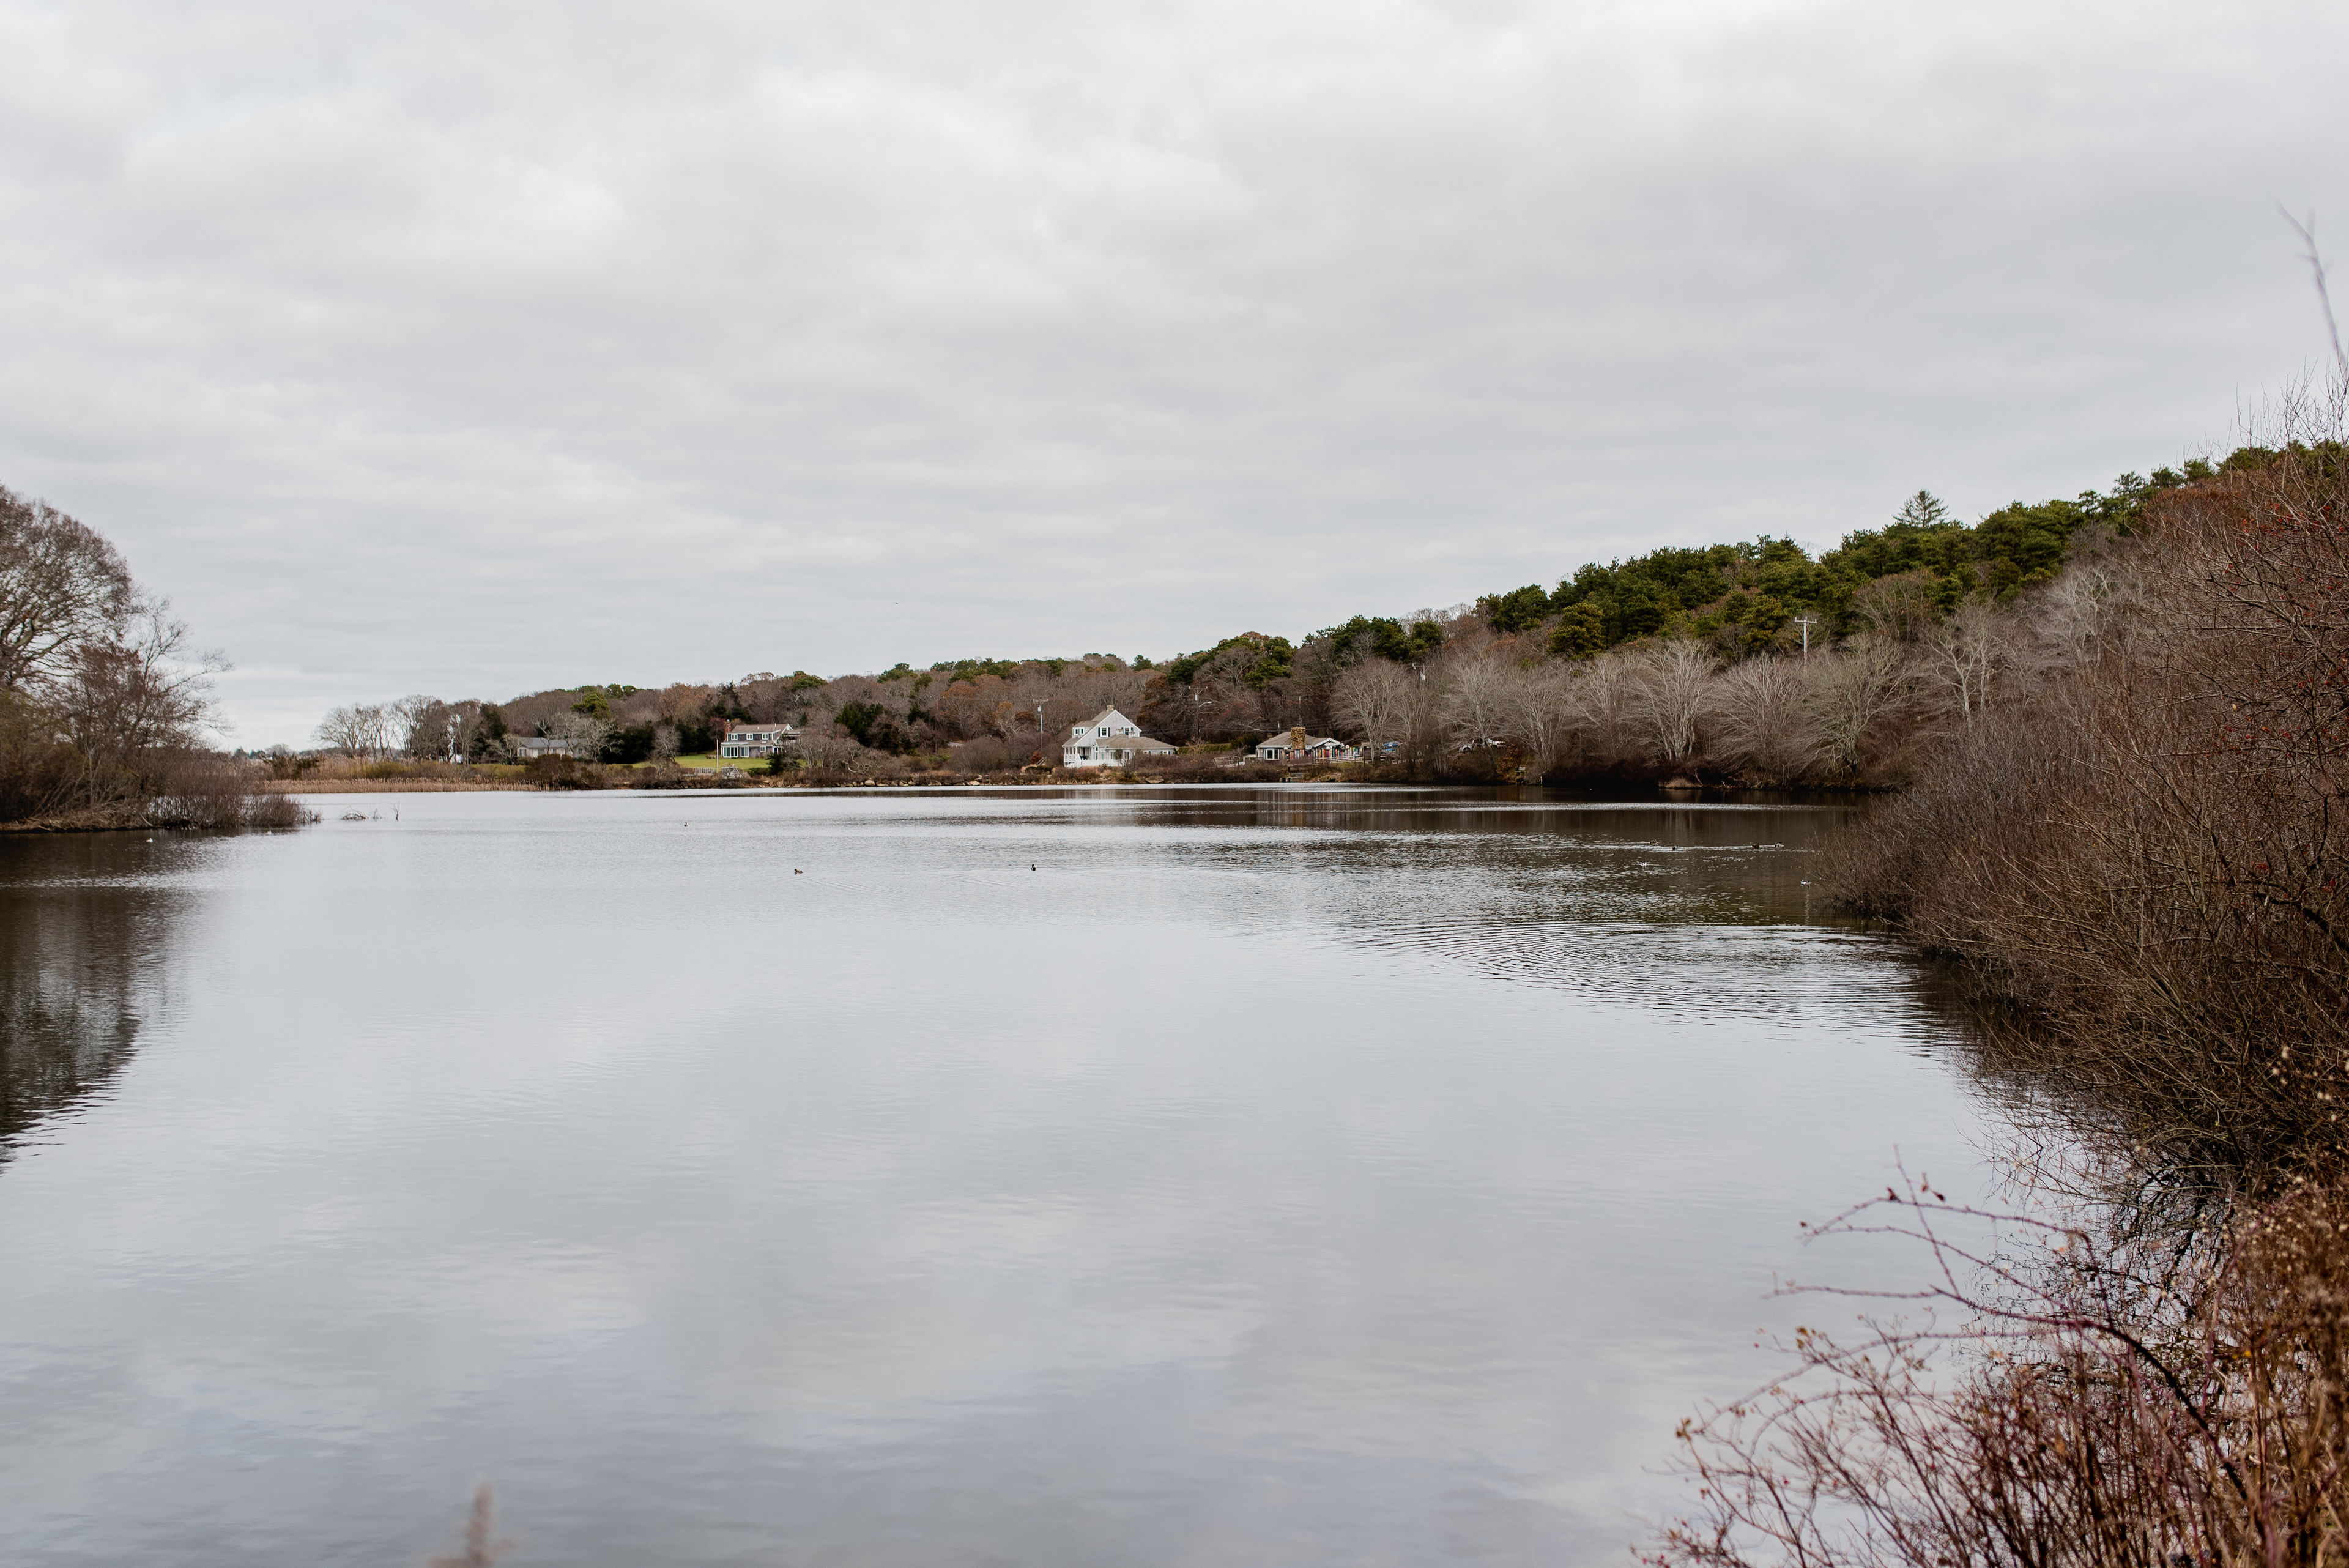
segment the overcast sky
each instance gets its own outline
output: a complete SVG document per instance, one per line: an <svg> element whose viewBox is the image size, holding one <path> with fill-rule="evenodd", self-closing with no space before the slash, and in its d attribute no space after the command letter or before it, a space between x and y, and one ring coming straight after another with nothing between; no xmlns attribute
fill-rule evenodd
<svg viewBox="0 0 2349 1568"><path fill-rule="evenodd" d="M2323 321L2279 202L2315 213L2349 278L2349 7L2333 5L1643 3L800 0L796 5L0 3L0 479L98 525L238 669L222 688L239 742L302 742L326 706L418 691L501 698L548 685L863 670L967 655L1178 652L1245 628L1297 636L1350 615L1445 605L1657 545L1784 533L1820 546L1929 485L1970 517L2226 444L2244 410L2324 352Z"/></svg>

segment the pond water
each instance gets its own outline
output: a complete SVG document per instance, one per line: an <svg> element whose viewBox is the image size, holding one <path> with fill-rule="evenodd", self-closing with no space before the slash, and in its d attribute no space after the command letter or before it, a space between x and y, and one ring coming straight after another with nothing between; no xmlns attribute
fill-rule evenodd
<svg viewBox="0 0 2349 1568"><path fill-rule="evenodd" d="M413 1564L452 1545L472 1487L492 1481L516 1564L1613 1564L1685 1488L1662 1471L1680 1417L1783 1366L1755 1332L1847 1307L1767 1299L1775 1275L1908 1282L1920 1260L1858 1241L1806 1251L1798 1228L1886 1186L1899 1163L1974 1191L1996 1113L1966 1075L1923 974L1895 943L1825 919L1806 881L1851 807L1606 804L1554 794L1165 787L1101 790L329 796L315 829L242 837L112 835L0 843L0 1560L12 1564Z"/></svg>

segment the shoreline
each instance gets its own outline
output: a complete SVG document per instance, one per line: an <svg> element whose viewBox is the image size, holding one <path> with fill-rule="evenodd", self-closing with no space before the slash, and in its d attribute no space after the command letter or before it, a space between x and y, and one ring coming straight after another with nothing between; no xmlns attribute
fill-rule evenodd
<svg viewBox="0 0 2349 1568"><path fill-rule="evenodd" d="M1347 786L1363 789L1506 791L1554 791L1569 794L1601 794L1627 803L1694 804L1710 797L1766 795L1804 802L1859 799L1885 793L1868 789L1764 789L1736 784L1653 785L1644 794L1618 781L1555 782L1541 784L1354 779L1335 775L1278 779L1149 776L1015 778L979 775L825 781L775 780L764 775L725 783L672 784L648 789L623 784L590 788L547 786L524 780L388 779L259 780L254 793L273 797L486 793L699 794L741 792L947 791L961 790ZM109 832L205 831L205 824L130 811L82 811L0 823L0 836Z"/></svg>

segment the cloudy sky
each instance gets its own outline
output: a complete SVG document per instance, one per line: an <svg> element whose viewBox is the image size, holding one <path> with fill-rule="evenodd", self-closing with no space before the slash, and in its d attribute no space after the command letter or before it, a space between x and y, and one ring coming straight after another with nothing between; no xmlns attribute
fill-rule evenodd
<svg viewBox="0 0 2349 1568"><path fill-rule="evenodd" d="M1452 603L1630 550L1773 532L1826 544L1930 485L1970 516L2223 445L2245 410L2323 353L2323 325L2279 202L2315 214L2349 259L2348 7L2311 4L1824 4L1810 0L1200 0L1109 5L1046 0L351 5L0 0L0 480L98 524L238 669L222 688L240 742L300 742L326 705L416 691L501 697L547 685L859 670L973 654L1178 652L1246 628L1297 635L1347 616Z"/></svg>

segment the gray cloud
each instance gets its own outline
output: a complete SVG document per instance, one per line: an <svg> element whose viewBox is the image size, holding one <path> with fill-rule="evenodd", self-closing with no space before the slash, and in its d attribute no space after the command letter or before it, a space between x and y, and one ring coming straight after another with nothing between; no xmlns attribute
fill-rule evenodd
<svg viewBox="0 0 2349 1568"><path fill-rule="evenodd" d="M417 689L497 696L544 683L854 669L976 652L1174 651L1246 627L1294 633L1352 614L1445 603L1627 550L1767 531L1826 542L1929 483L1968 512L2099 483L2226 439L2242 405L2309 363L2322 332L2278 200L2349 219L2336 153L2349 127L2329 77L2349 28L2331 7L2075 5L1331 4L1032 5L184 6L88 1L0 6L0 314L13 371L0 386L0 476L104 527L242 669L224 688L243 741L298 740L327 702Z"/></svg>

